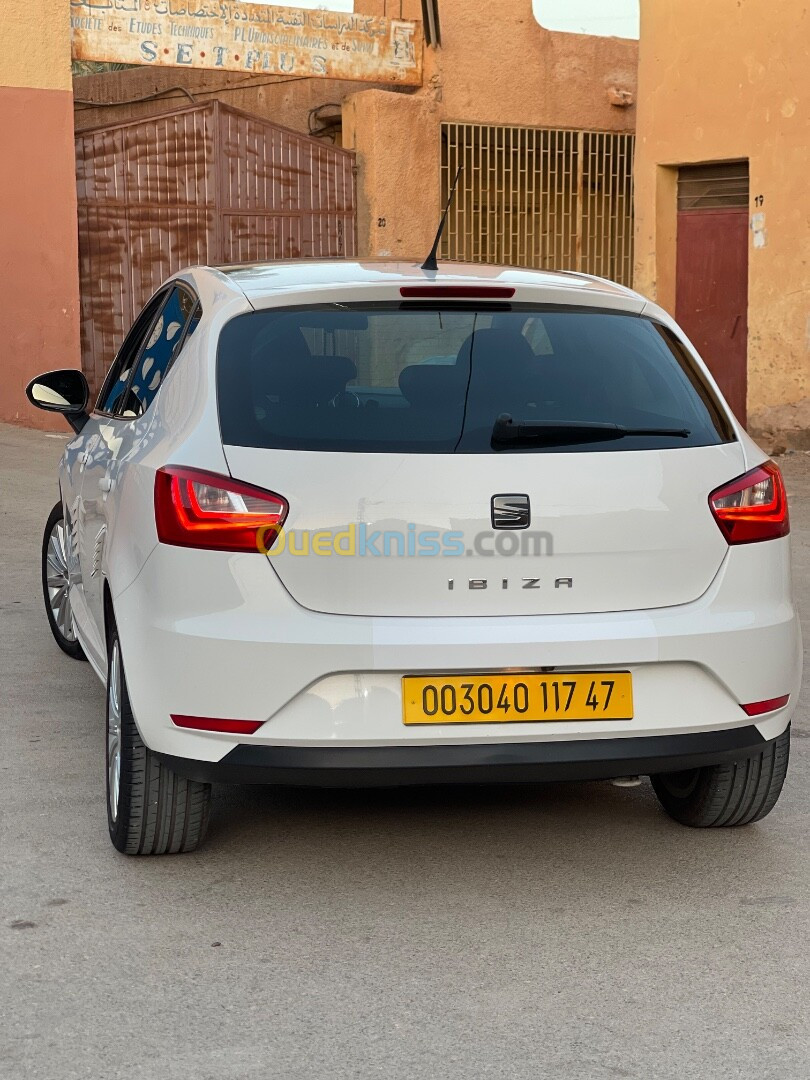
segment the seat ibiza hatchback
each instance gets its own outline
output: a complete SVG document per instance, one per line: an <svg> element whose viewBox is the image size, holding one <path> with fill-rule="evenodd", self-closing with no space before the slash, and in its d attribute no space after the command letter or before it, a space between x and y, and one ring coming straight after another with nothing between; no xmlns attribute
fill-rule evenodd
<svg viewBox="0 0 810 1080"><path fill-rule="evenodd" d="M778 798L787 770L790 720L800 681L800 636L790 590L788 507L780 471L745 434L682 332L662 310L626 288L582 275L451 265L433 273L405 263L305 262L186 270L167 282L148 303L124 342L91 410L83 376L74 370L47 373L27 388L34 404L65 413L75 431L59 466L60 497L48 520L43 543L43 588L52 631L65 653L86 658L105 683L109 835L118 850L133 854L191 851L205 835L211 782L364 785L617 778L647 773L665 810L677 821L697 827L747 824L766 816Z"/></svg>

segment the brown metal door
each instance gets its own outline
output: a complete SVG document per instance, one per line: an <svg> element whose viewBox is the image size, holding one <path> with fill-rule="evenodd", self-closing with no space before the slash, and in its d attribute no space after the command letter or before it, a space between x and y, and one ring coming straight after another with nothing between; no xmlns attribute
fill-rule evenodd
<svg viewBox="0 0 810 1080"><path fill-rule="evenodd" d="M171 274L185 266L308 257L355 256L356 194L353 153L212 101L77 134L76 141L83 368L94 391L99 387L123 336L152 292Z"/></svg>
<svg viewBox="0 0 810 1080"><path fill-rule="evenodd" d="M678 214L676 303L676 318L703 357L735 414L742 423L746 423L748 271L748 209L717 209L680 210Z"/></svg>

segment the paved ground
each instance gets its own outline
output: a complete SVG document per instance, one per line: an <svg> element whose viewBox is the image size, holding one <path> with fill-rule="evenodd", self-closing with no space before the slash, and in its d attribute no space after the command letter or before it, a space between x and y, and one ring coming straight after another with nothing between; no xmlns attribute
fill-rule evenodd
<svg viewBox="0 0 810 1080"><path fill-rule="evenodd" d="M0 1076L12 1077L184 1080L488 1078L746 1078L786 1080L808 1077L808 886L810 875L810 693L794 724L794 753L786 794L767 821L742 831L693 832L674 825L659 811L649 786L624 791L605 784L521 788L345 793L218 789L209 840L197 855L130 861L114 852L106 836L102 753L103 690L88 666L63 657L50 638L38 591L40 531L56 495L55 471L61 440L0 427L2 591L0 598L0 805L3 815L0 842ZM810 612L810 454L782 458L792 495L796 579L806 617Z"/></svg>

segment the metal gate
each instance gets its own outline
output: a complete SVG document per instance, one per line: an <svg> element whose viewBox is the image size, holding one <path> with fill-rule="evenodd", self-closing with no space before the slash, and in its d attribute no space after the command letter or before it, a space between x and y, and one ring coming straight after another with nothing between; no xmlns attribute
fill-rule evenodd
<svg viewBox="0 0 810 1080"><path fill-rule="evenodd" d="M356 250L356 198L353 154L242 112L215 100L135 121L84 131L76 136L81 306L82 365L92 387L97 389L125 333L144 303L166 277L185 266L306 257L353 256Z"/></svg>
<svg viewBox="0 0 810 1080"><path fill-rule="evenodd" d="M746 160L680 168L678 181L677 259L676 274L676 317L707 363L735 414L742 423L746 423L748 327L749 183L749 166Z"/></svg>
<svg viewBox="0 0 810 1080"><path fill-rule="evenodd" d="M474 124L446 123L442 125L442 193L445 201L459 166L464 166L443 242L444 258L539 268L584 271L630 285L632 281L633 231L633 163L634 135L626 133L482 126Z"/></svg>

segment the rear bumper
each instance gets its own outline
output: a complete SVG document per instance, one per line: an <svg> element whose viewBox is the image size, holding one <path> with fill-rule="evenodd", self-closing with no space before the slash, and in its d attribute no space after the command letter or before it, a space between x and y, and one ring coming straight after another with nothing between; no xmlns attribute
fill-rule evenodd
<svg viewBox="0 0 810 1080"><path fill-rule="evenodd" d="M341 769L435 768L446 748L455 763L482 769L511 762L511 750L540 773L574 742L570 775L614 775L653 770L636 744L666 747L666 736L707 735L755 727L763 740L783 732L795 708L801 676L801 645L797 616L790 599L788 539L733 549L709 591L697 601L674 608L586 615L455 618L378 618L329 615L306 610L295 603L258 555L197 551L158 545L134 583L113 598L131 701L142 740L155 752L172 758L230 765L260 762L287 777L294 757L303 771L320 768L329 747ZM633 678L634 718L628 721L589 719L550 723L403 725L401 681L402 675L538 671L629 671ZM241 736L180 728L172 723L171 714L261 722L254 736ZM786 708L751 720L740 705L790 694ZM580 755L593 742L593 761L606 759L613 743L626 764L596 771Z"/></svg>
<svg viewBox="0 0 810 1080"><path fill-rule="evenodd" d="M768 744L755 725L718 731L647 737L548 742L359 747L238 745L217 762L204 762L161 754L157 756L179 774L203 782L239 783L331 787L378 787L462 783L498 783L606 779L619 776L673 772L748 757L762 750Z"/></svg>

